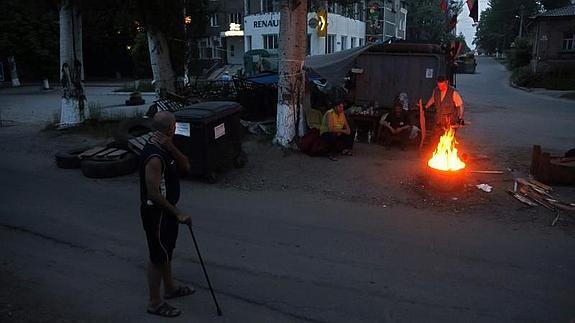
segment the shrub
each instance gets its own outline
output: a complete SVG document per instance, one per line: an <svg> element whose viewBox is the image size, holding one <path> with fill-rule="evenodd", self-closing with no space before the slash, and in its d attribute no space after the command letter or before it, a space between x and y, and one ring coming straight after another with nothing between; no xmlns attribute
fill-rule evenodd
<svg viewBox="0 0 575 323"><path fill-rule="evenodd" d="M519 86L526 87L533 87L534 84L537 83L537 75L532 72L530 66L525 66L523 67L517 68L513 70L511 77L511 82Z"/></svg>

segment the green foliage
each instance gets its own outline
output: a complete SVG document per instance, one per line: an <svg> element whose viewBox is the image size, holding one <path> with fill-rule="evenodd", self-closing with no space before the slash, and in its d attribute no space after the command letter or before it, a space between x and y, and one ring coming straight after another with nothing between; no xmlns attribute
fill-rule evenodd
<svg viewBox="0 0 575 323"><path fill-rule="evenodd" d="M489 0L490 7L483 11L481 15L474 43L480 47L488 53L492 53L510 48L511 44L519 34L520 18L522 11L523 15L524 32L526 31L525 27L528 21L528 17L536 14L541 10L538 0Z"/></svg>
<svg viewBox="0 0 575 323"><path fill-rule="evenodd" d="M527 38L517 38L512 44L512 48L506 51L507 55L508 63L508 67L513 70L514 69L525 66L530 64L532 46Z"/></svg>
<svg viewBox="0 0 575 323"><path fill-rule="evenodd" d="M28 0L2 0L0 4L0 37L0 57L14 56L21 76L28 79L57 78L58 74L59 56L58 47L59 33L57 8L48 2Z"/></svg>
<svg viewBox="0 0 575 323"><path fill-rule="evenodd" d="M407 29L407 39L411 41L437 43L447 43L455 39L454 35L447 31L447 24L448 16L442 12L439 6L439 1L433 0L412 0L408 2ZM449 8L450 15L458 14L462 11L463 2L458 0L449 0Z"/></svg>
<svg viewBox="0 0 575 323"><path fill-rule="evenodd" d="M530 66L525 66L513 70L511 77L511 81L517 85L525 87L536 88L544 88L552 90L575 90L575 66L565 66L549 68L536 74L532 72Z"/></svg>
<svg viewBox="0 0 575 323"><path fill-rule="evenodd" d="M537 82L537 77L532 71L530 66L524 66L513 70L511 77L511 82L519 86L526 87L533 87Z"/></svg>

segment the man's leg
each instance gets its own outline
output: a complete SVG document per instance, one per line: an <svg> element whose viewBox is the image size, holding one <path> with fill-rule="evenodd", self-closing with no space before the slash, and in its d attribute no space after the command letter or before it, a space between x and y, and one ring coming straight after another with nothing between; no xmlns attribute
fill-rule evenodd
<svg viewBox="0 0 575 323"><path fill-rule="evenodd" d="M149 308L155 308L161 304L162 300L160 293L160 288L162 277L162 273L161 266L163 265L154 264L150 261L148 264L148 271L147 275L149 291Z"/></svg>
<svg viewBox="0 0 575 323"><path fill-rule="evenodd" d="M175 283L173 279L171 265L171 261L168 261L168 262L162 265L161 271L162 279L164 284L165 292L166 294L170 294L174 293L177 289L178 288Z"/></svg>

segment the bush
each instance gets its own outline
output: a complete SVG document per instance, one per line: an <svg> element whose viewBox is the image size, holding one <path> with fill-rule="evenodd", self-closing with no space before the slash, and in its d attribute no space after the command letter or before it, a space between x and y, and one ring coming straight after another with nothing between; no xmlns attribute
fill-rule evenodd
<svg viewBox="0 0 575 323"><path fill-rule="evenodd" d="M511 76L511 82L518 86L527 87L533 87L537 82L537 75L533 73L530 66L525 66L518 68L514 69Z"/></svg>
<svg viewBox="0 0 575 323"><path fill-rule="evenodd" d="M530 64L532 47L528 40L524 38L518 38L513 42L513 48L506 51L506 55L508 59L508 67L512 70L521 67L526 66Z"/></svg>

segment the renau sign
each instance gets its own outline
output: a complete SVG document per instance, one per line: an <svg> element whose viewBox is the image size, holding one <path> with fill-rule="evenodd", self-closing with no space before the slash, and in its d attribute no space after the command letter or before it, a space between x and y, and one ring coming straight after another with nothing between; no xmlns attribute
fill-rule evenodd
<svg viewBox="0 0 575 323"><path fill-rule="evenodd" d="M254 21L253 27L256 28L274 27L278 27L279 25L279 19L270 19L268 20L258 20Z"/></svg>

